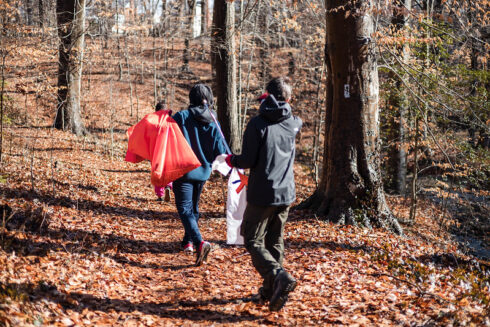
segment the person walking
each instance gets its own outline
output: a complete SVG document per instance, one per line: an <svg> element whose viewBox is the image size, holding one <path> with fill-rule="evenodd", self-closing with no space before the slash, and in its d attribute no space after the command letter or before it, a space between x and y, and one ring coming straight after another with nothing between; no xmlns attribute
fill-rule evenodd
<svg viewBox="0 0 490 327"><path fill-rule="evenodd" d="M230 155L225 158L230 167L250 169L247 192L247 203L241 227L241 233L244 238L245 247L250 254L254 266L263 279L262 286L259 290L259 296L262 301L269 301L269 310L278 311L283 307L288 298L288 294L295 289L297 282L283 267L284 253L284 226L287 219L290 206L295 200L295 188L293 167L295 155L295 138L302 125L301 119L292 114L292 109L289 103L291 96L291 88L287 78L279 77L271 80L266 87L267 93L260 98L261 102L258 115L251 119L247 126L243 136L242 151L240 155Z"/></svg>
<svg viewBox="0 0 490 327"><path fill-rule="evenodd" d="M186 109L176 113L172 116L181 129L183 134L202 165L173 182L173 191L177 210L185 231L182 243L185 252L190 253L196 251L196 267L206 261L212 245L203 239L198 226L199 216L199 201L205 182L209 179L211 172L211 164L218 155L226 153L226 142L222 137L216 119L216 114L211 108L214 102L211 88L204 84L196 84L190 91L189 96L190 106Z"/></svg>

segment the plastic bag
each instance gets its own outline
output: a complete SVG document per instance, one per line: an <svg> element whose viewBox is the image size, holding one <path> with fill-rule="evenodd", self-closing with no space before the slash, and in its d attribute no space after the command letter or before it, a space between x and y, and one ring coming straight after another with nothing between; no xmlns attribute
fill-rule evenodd
<svg viewBox="0 0 490 327"><path fill-rule="evenodd" d="M220 172L223 176L227 176L231 170L233 168L230 168L226 162L226 157L229 155L225 154L221 154L216 157L212 164L212 171L216 171Z"/></svg>
<svg viewBox="0 0 490 327"><path fill-rule="evenodd" d="M247 177L243 175L243 171L233 168L228 181L228 191L226 216L227 220L227 244L243 245L244 243L243 236L240 235L240 230L243 218L243 215L247 204L246 197L246 189Z"/></svg>
<svg viewBox="0 0 490 327"><path fill-rule="evenodd" d="M151 183L156 186L165 186L169 183L179 178L188 172L202 165L201 164L182 133L179 126L171 116L171 111L167 110L161 110L147 115L139 122L127 130L128 139L128 148L125 160L131 162L136 163L146 159L151 161Z"/></svg>

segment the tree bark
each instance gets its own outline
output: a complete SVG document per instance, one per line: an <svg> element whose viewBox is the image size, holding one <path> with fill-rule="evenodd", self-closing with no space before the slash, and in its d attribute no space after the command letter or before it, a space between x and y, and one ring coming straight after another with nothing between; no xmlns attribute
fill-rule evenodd
<svg viewBox="0 0 490 327"><path fill-rule="evenodd" d="M327 100L325 128L325 143L323 169L319 186L315 193L299 207L304 208L312 208L331 222L383 227L401 234L402 230L386 203L380 171L379 122L379 85L374 41L372 40L374 29L371 1L332 0L327 2L325 55L327 68Z"/></svg>
<svg viewBox="0 0 490 327"><path fill-rule="evenodd" d="M188 12L187 21L187 30L184 42L183 59L183 63L182 72L190 72L189 62L190 50L190 41L193 37L193 29L195 13L196 12L197 0L189 0L188 3L189 8Z"/></svg>
<svg viewBox="0 0 490 327"><path fill-rule="evenodd" d="M396 93L390 97L390 103L396 112L391 118L389 123L390 137L389 161L387 169L390 181L389 185L397 194L404 195L406 191L407 155L405 148L406 136L405 126L407 118L408 106L408 96L404 85L400 79L393 74L392 78L396 79L396 89L392 92ZM408 37L409 19L410 12L412 5L412 0L400 0L396 2L395 12L392 21L395 31L401 31L404 36ZM410 58L410 48L408 42L405 42L397 52L398 52L404 65L408 65ZM403 72L399 75L404 76Z"/></svg>
<svg viewBox="0 0 490 327"><path fill-rule="evenodd" d="M58 108L55 123L56 128L64 130L69 130L78 135L85 133L85 129L81 118L80 109L81 85L82 68L84 44L85 16L85 0L73 0L69 1L57 0L57 12L58 34L60 38L59 51L58 80Z"/></svg>
<svg viewBox="0 0 490 327"><path fill-rule="evenodd" d="M206 35L207 31L208 21L208 0L201 0L201 35Z"/></svg>
<svg viewBox="0 0 490 327"><path fill-rule="evenodd" d="M162 0L161 9L162 10L161 19L162 31L163 33L167 33L167 28L168 24L167 19L168 15L167 10L167 0Z"/></svg>
<svg viewBox="0 0 490 327"><path fill-rule="evenodd" d="M32 0L26 0L26 4L25 2L26 8L26 22L28 26L33 25L33 5Z"/></svg>
<svg viewBox="0 0 490 327"><path fill-rule="evenodd" d="M234 35L235 31L234 3L224 0L218 0L214 2L213 21L213 27L212 34L213 36L211 53L212 57L212 65L216 75L215 82L215 93L217 97L217 103L218 117L225 137L231 149L234 153L239 152L241 144L241 134L239 130L238 121L237 94L236 87L237 83L236 78L236 56Z"/></svg>
<svg viewBox="0 0 490 327"><path fill-rule="evenodd" d="M43 0L38 0L39 19L39 27L43 28L45 24L45 12L44 7Z"/></svg>
<svg viewBox="0 0 490 327"><path fill-rule="evenodd" d="M260 9L258 13L259 17L259 26L260 36L257 43L259 50L259 61L260 69L259 74L263 88L270 79L269 62L269 50L270 46L269 41L269 22L271 11L269 3L265 2L260 2Z"/></svg>

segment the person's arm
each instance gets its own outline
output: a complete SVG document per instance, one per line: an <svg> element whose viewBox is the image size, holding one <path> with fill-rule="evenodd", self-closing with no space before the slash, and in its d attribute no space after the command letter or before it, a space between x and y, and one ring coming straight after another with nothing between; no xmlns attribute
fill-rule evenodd
<svg viewBox="0 0 490 327"><path fill-rule="evenodd" d="M232 155L229 161L233 167L241 168L245 169L254 167L257 161L261 142L261 137L260 132L252 122L248 124L243 136L242 151L240 155Z"/></svg>

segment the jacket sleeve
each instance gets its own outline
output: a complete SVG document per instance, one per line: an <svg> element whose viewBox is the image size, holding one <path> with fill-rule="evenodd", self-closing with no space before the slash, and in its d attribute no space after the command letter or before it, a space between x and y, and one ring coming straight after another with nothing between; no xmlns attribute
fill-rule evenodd
<svg viewBox="0 0 490 327"><path fill-rule="evenodd" d="M218 155L227 153L227 150L225 144L226 140L224 140L219 132L218 128L215 128L214 133L214 143L213 145L214 157L218 156Z"/></svg>
<svg viewBox="0 0 490 327"><path fill-rule="evenodd" d="M243 136L242 151L240 155L232 155L231 162L233 167L241 168L245 169L254 167L258 159L261 142L261 138L260 131L256 128L255 124L251 121L247 126Z"/></svg>

